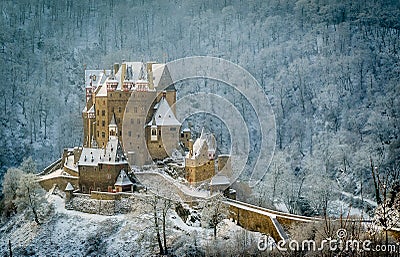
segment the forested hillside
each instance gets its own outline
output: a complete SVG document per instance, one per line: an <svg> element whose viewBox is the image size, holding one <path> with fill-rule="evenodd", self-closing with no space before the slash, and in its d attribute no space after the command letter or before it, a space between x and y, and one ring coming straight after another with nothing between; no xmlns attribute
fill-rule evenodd
<svg viewBox="0 0 400 257"><path fill-rule="evenodd" d="M152 60L161 62L194 55L206 55L224 58L244 67L258 80L273 105L277 129L276 153L266 179L270 182L260 189L260 198L280 198L295 210L300 199L307 198L315 211L319 210L334 188L356 194L374 195L371 176L371 164L382 174L390 174L392 182L399 174L400 148L400 1L365 1L290 0L248 1L241 0L205 1L71 1L30 0L4 1L0 2L0 70L2 81L0 91L0 152L0 166L2 171L19 164L24 157L32 156L41 169L60 156L62 148L81 144L84 69L108 68L114 63L123 60ZM312 198L317 193L326 196L321 200Z"/></svg>

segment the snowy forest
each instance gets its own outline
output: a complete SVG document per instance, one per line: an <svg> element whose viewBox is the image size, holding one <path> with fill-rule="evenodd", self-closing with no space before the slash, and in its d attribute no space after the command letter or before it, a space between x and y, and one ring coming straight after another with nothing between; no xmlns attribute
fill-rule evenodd
<svg viewBox="0 0 400 257"><path fill-rule="evenodd" d="M400 174L400 1L345 0L341 1L311 0L261 0L185 1L181 0L159 1L72 1L27 0L11 1L0 1L0 70L2 81L0 88L0 145L0 171L3 175L7 169L18 166L31 155L40 170L60 157L63 148L82 145L82 125L81 114L84 104L84 70L110 68L114 62L147 60L166 62L183 57L201 55L220 57L244 67L256 78L270 100L275 113L277 138L275 154L264 181L248 200L263 206L271 206L274 200L285 203L289 212L310 215L321 214L330 200L338 198L334 195L341 192L364 198L378 199L381 192L376 184L384 178L393 186Z"/></svg>

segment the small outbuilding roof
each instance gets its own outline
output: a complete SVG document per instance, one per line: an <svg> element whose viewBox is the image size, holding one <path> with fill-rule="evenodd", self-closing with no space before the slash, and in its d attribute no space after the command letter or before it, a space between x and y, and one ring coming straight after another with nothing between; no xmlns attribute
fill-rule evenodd
<svg viewBox="0 0 400 257"><path fill-rule="evenodd" d="M68 182L67 187L66 185L65 191L73 191L74 189L74 188L70 182Z"/></svg>
<svg viewBox="0 0 400 257"><path fill-rule="evenodd" d="M116 181L115 186L126 186L133 185L133 184L129 178L124 170L121 170Z"/></svg>

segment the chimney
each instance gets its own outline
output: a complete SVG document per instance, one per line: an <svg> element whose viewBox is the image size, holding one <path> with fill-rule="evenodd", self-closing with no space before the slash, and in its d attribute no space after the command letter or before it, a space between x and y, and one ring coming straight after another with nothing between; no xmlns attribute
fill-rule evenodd
<svg viewBox="0 0 400 257"><path fill-rule="evenodd" d="M126 63L122 63L121 74L120 78L121 84L122 86L124 79L125 81L126 67Z"/></svg>
<svg viewBox="0 0 400 257"><path fill-rule="evenodd" d="M119 66L119 63L114 63L114 75L118 72L119 68L120 64Z"/></svg>
<svg viewBox="0 0 400 257"><path fill-rule="evenodd" d="M147 77L149 84L149 89L154 89L153 76L153 71L152 67L155 62L147 62L147 73L148 79Z"/></svg>

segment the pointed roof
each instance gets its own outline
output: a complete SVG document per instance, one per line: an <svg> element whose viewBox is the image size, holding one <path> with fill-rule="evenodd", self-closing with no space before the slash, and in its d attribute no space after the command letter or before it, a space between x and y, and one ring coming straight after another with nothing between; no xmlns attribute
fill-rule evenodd
<svg viewBox="0 0 400 257"><path fill-rule="evenodd" d="M65 189L65 191L73 191L74 189L74 188L69 181Z"/></svg>
<svg viewBox="0 0 400 257"><path fill-rule="evenodd" d="M156 111L153 117L155 121L155 125L160 126L181 126L181 124L176 118L167 101L164 96L162 97L159 103ZM153 119L152 121L148 123L148 127L149 126L153 125Z"/></svg>
<svg viewBox="0 0 400 257"><path fill-rule="evenodd" d="M211 133L206 133L204 128L203 126L202 131L200 137L196 139L196 140L193 145L193 154L192 159L194 159L200 156L202 152L206 151L209 152L216 152L216 141L214 135Z"/></svg>
<svg viewBox="0 0 400 257"><path fill-rule="evenodd" d="M109 124L109 126L116 126L117 124L116 125L115 113L113 113L113 115Z"/></svg>
<svg viewBox="0 0 400 257"><path fill-rule="evenodd" d="M114 185L117 186L124 186L133 185L133 184L124 170L122 169L120 172Z"/></svg>
<svg viewBox="0 0 400 257"><path fill-rule="evenodd" d="M89 109L88 113L95 113L95 107L94 103L90 109Z"/></svg>

